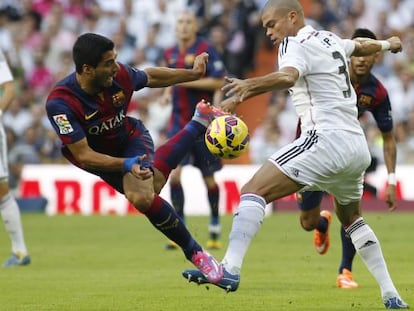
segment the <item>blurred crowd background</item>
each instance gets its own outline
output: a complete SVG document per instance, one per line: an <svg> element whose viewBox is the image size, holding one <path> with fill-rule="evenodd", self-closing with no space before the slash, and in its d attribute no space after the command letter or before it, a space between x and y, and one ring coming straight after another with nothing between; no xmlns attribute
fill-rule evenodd
<svg viewBox="0 0 414 311"><path fill-rule="evenodd" d="M71 53L72 46L78 35L87 32L94 32L107 36L115 42L119 61L140 68L165 65L163 51L175 43L174 23L178 12L188 8L197 13L200 29L199 35L208 39L221 54L229 76L244 78L254 75L263 50L271 54L276 67L276 50L265 37L259 14L266 0L28 0L0 0L0 47L5 53L13 72L18 95L7 112L2 117L8 135L9 161L12 187L18 187L20 172L25 163L65 163L60 154L60 144L46 117L44 108L45 98L53 85L62 78L74 70ZM397 34L403 39L404 51L399 54L384 53L374 68L374 73L388 89L393 110L394 126L398 147L398 164L414 163L414 0L302 0L308 22L316 28L328 29L345 38L349 38L356 27L370 28L380 40ZM297 121L288 96L280 91L257 105L264 105L265 113L257 117L259 124L251 127L251 141L247 163L262 163L276 149L294 139ZM162 100L162 90L146 89L135 94L130 112L142 118L158 143L163 142L163 135L170 111L170 105ZM383 162L381 137L372 118L367 114L362 120L373 155ZM266 68L271 72L274 68Z"/></svg>

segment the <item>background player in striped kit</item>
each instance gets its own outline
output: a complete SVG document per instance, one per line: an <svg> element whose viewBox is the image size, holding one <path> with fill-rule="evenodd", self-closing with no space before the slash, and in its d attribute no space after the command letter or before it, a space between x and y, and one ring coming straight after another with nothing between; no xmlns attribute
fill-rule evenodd
<svg viewBox="0 0 414 311"><path fill-rule="evenodd" d="M196 103L203 99L212 103L220 101L222 92L220 90L224 83L225 68L221 57L214 47L207 41L196 36L198 29L196 16L190 11L184 11L179 14L176 21L176 29L177 45L166 50L165 55L167 66L171 68L192 68L196 54L206 52L210 55L205 74L201 79L172 86L166 90L166 94L170 96L173 107L167 130L167 137L172 137L185 126L194 113ZM221 160L210 153L205 144L204 138L200 136L193 147L180 164L170 175L170 191L172 204L180 216L184 219L184 193L181 182L181 171L183 165L192 164L200 170L207 190L208 200L210 207L209 239L207 243L207 249L220 249L219 237L221 230L218 207L219 199L219 189L214 177L214 173L222 168ZM174 248L175 244L169 243L166 248Z"/></svg>
<svg viewBox="0 0 414 311"><path fill-rule="evenodd" d="M3 222L11 240L12 248L12 252L8 260L3 263L3 267L19 266L28 265L31 260L26 247L20 213L18 205L14 197L9 188L9 176L7 156L7 141L3 123L0 119L0 160L1 164L0 173L0 211ZM13 100L15 95L15 88L11 71L6 60L6 57L0 49L0 118Z"/></svg>

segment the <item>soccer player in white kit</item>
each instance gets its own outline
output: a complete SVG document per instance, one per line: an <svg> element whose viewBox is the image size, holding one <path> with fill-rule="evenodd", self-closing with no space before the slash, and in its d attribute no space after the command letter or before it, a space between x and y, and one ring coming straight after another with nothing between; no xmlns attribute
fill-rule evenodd
<svg viewBox="0 0 414 311"><path fill-rule="evenodd" d="M10 238L12 246L12 252L8 260L3 263L3 267L20 266L30 264L30 258L25 243L19 208L15 199L9 188L9 176L7 156L7 140L3 124L1 118L2 113L6 110L14 98L15 94L14 89L13 77L10 69L8 65L4 54L0 51L0 123L0 213L6 229Z"/></svg>
<svg viewBox="0 0 414 311"><path fill-rule="evenodd" d="M345 228L359 254L367 267L379 284L384 305L388 309L407 309L408 305L402 300L390 277L377 237L361 216L360 208L363 186L363 175L370 162L370 155L365 136L357 118L356 95L351 85L347 61L347 57L368 55L381 51L399 52L402 48L400 39L394 36L385 41L369 40L361 42L340 38L331 32L319 31L305 24L302 7L297 0L269 0L263 9L262 22L268 36L274 44L279 46L279 71L264 76L244 80L227 78L228 83L223 89L229 98L222 102L223 110L234 111L237 105L247 99L269 91L288 89L292 97L292 102L301 121L301 136L292 143L275 152L269 159L241 189L240 203L234 217L227 250L222 261L223 277L219 282L211 282L197 270L184 270L183 276L196 283L211 283L229 291L236 291L239 285L242 262L252 239L261 227L265 213L266 204L293 193L308 190L322 190L332 194L335 200L337 217Z"/></svg>

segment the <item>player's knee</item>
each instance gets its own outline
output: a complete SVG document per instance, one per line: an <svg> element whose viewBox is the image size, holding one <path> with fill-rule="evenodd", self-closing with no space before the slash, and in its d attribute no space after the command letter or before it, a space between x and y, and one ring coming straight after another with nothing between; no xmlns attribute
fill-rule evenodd
<svg viewBox="0 0 414 311"><path fill-rule="evenodd" d="M154 197L154 193L150 192L143 192L129 191L124 193L127 199L138 211L143 212L143 213L147 211L151 205Z"/></svg>
<svg viewBox="0 0 414 311"><path fill-rule="evenodd" d="M166 184L166 180L164 176L160 171L156 170L154 172L153 187L154 185L154 192L158 194L160 193L162 189L165 185Z"/></svg>
<svg viewBox="0 0 414 311"><path fill-rule="evenodd" d="M243 194L250 193L254 193L260 195L253 183L249 182L248 182L243 186L242 187L240 191L242 191L239 193Z"/></svg>
<svg viewBox="0 0 414 311"><path fill-rule="evenodd" d="M319 222L319 215L317 215L317 217L312 216L314 215L301 215L300 218L300 223L303 229L307 231L311 231L315 229L317 226Z"/></svg>

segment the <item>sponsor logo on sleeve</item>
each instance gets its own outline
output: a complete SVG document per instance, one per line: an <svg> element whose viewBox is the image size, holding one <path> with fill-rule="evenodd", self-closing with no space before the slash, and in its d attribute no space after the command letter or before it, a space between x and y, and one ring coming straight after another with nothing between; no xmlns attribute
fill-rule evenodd
<svg viewBox="0 0 414 311"><path fill-rule="evenodd" d="M54 115L53 118L54 122L55 122L59 129L60 134L68 134L74 131L74 130L68 119L66 114L61 114L57 115Z"/></svg>
<svg viewBox="0 0 414 311"><path fill-rule="evenodd" d="M213 62L214 69L217 71L223 70L224 69L224 65L222 61L216 60L218 61Z"/></svg>

